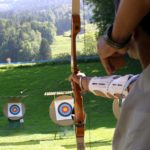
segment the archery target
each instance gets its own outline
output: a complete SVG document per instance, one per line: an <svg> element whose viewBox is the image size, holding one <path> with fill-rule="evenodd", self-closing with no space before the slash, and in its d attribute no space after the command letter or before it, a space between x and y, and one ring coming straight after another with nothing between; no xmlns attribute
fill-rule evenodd
<svg viewBox="0 0 150 150"><path fill-rule="evenodd" d="M5 116L11 120L17 120L21 118L23 118L23 117L25 113L25 109L26 111L25 105L18 100L17 99L14 103L13 101L15 100L10 100L3 108L3 112Z"/></svg>
<svg viewBox="0 0 150 150"><path fill-rule="evenodd" d="M11 106L10 106L9 110L10 114L14 115L18 115L20 112L20 107L17 105L13 105Z"/></svg>
<svg viewBox="0 0 150 150"><path fill-rule="evenodd" d="M56 116L57 120L67 120L72 118L71 115L72 115L73 105L73 99L69 100L68 102L68 100L56 101L55 100Z"/></svg>
<svg viewBox="0 0 150 150"><path fill-rule="evenodd" d="M52 102L50 106L49 113L50 113L50 117L54 123L59 124L57 125L68 126L73 124L72 116L72 113L74 105L74 101L72 97L67 95L61 95L63 96L56 97Z"/></svg>
<svg viewBox="0 0 150 150"><path fill-rule="evenodd" d="M8 103L8 117L22 117L23 116L22 111L22 107L21 103Z"/></svg>
<svg viewBox="0 0 150 150"><path fill-rule="evenodd" d="M58 108L58 111L61 116L67 117L71 115L72 113L72 106L68 103L65 102L65 103L60 104Z"/></svg>

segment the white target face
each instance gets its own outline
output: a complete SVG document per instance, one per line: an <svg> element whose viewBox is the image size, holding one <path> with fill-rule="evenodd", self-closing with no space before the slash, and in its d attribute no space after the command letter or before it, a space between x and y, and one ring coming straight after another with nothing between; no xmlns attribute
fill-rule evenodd
<svg viewBox="0 0 150 150"><path fill-rule="evenodd" d="M65 102L65 103L60 104L58 108L58 111L61 116L67 117L71 115L72 113L72 106L68 103Z"/></svg>
<svg viewBox="0 0 150 150"><path fill-rule="evenodd" d="M8 103L8 117L22 117L23 116L22 111L22 107L21 103Z"/></svg>
<svg viewBox="0 0 150 150"><path fill-rule="evenodd" d="M72 115L71 117L72 114L73 106L73 99L71 100L67 101L69 100L55 101L55 105L56 115L57 120L65 120L72 119Z"/></svg>

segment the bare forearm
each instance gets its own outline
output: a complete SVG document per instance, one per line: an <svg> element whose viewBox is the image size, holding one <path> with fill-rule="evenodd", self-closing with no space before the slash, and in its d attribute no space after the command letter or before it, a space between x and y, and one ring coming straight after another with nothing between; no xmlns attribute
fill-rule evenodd
<svg viewBox="0 0 150 150"><path fill-rule="evenodd" d="M114 23L112 34L112 36L116 41L121 42L132 34L135 29L144 16L150 11L150 1L148 0L121 0L120 3L116 16Z"/></svg>

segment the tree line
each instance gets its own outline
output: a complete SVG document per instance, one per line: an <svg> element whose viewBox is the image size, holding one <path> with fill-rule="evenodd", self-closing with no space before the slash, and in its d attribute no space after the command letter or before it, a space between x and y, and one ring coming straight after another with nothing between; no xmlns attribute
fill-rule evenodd
<svg viewBox="0 0 150 150"><path fill-rule="evenodd" d="M71 7L67 7L66 5L62 5L61 7L38 10L23 11L17 12L12 11L2 13L1 11L0 16L0 62L5 62L7 58L10 58L12 62L23 61L42 60L46 60L51 58L51 51L50 46L53 42L55 38L55 35L61 35L65 32L71 29ZM85 18L89 19L89 15Z"/></svg>
<svg viewBox="0 0 150 150"><path fill-rule="evenodd" d="M7 13L1 13L0 18L0 62L5 62L7 58L10 58L12 62L23 61L44 60L49 59L51 56L50 44L52 44L55 34L56 36L56 31L55 22L53 17L51 13L43 12L31 12L13 13L9 12Z"/></svg>
<svg viewBox="0 0 150 150"><path fill-rule="evenodd" d="M56 8L52 8L32 11L10 12L1 13L0 16L0 62L6 62L6 58L11 58L11 62L23 61L42 60L46 60L51 58L51 51L50 46L53 42L55 38L55 35L61 35L70 30L71 26L71 8L64 5L60 6L62 7ZM112 22L114 15L114 9L112 1L102 0L86 0L87 4L91 5L93 9L93 13L89 7L82 7L81 12L81 19L82 25L91 21L97 24L98 29L100 34L104 31L108 23ZM86 39L87 41L91 38L94 38L94 35L90 35L88 34ZM90 20L92 14L93 16L92 20ZM86 51L84 48L84 54ZM85 47L91 47L90 46Z"/></svg>

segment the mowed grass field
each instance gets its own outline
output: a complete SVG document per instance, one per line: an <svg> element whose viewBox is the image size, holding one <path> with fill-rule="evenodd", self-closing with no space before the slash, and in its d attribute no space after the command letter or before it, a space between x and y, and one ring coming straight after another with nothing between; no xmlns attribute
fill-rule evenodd
<svg viewBox="0 0 150 150"><path fill-rule="evenodd" d="M49 106L54 97L45 97L43 92L52 91L58 91L69 90L71 89L70 84L68 81L68 77L70 74L70 64L39 64L41 65L19 66L8 66L0 68L0 97L1 95L0 104L0 150L66 150L76 150L76 143L74 133L72 129L72 131L68 131L66 136L63 135L67 128L61 128L57 126L53 123L49 117ZM114 130L116 124L116 120L113 115L112 110L112 100L97 97L90 93L84 95L84 106L87 116L85 136L85 140L86 150L111 150L112 138ZM24 119L24 124L22 128L18 129L12 129L8 127L8 120L4 116L2 110L7 101L3 96L15 96L20 95L21 90L27 90L24 94L28 96L21 101L26 105L26 113ZM101 76L106 75L100 63L98 62L94 62L92 63L80 63L79 68L89 76ZM121 74L131 73L135 73L140 72L140 70L137 63L132 62L127 66L131 67L126 67L119 72ZM56 139L54 138L57 130L58 132Z"/></svg>
<svg viewBox="0 0 150 150"><path fill-rule="evenodd" d="M52 45L51 46L52 58L61 57L62 55L69 54L70 56L71 50L71 39L70 37L66 37L61 35L60 36L56 36L54 41ZM84 42L82 37L84 36L82 35L78 36L77 37L77 51L81 52L82 53L84 46Z"/></svg>

